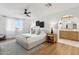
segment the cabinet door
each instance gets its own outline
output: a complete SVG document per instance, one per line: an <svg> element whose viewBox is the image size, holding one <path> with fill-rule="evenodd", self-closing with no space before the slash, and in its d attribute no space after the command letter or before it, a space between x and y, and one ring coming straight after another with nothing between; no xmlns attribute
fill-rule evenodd
<svg viewBox="0 0 79 59"><path fill-rule="evenodd" d="M54 34L54 42L57 42L57 34Z"/></svg>
<svg viewBox="0 0 79 59"><path fill-rule="evenodd" d="M72 31L67 32L69 33L68 38L72 40L76 40L77 42L78 38L78 32Z"/></svg>
<svg viewBox="0 0 79 59"><path fill-rule="evenodd" d="M60 31L60 35L59 33L60 38L72 40L79 41L79 32L75 31Z"/></svg>
<svg viewBox="0 0 79 59"><path fill-rule="evenodd" d="M67 32L65 31L60 31L59 33L59 37L65 39L67 38Z"/></svg>
<svg viewBox="0 0 79 59"><path fill-rule="evenodd" d="M79 40L79 31L78 33L78 42Z"/></svg>

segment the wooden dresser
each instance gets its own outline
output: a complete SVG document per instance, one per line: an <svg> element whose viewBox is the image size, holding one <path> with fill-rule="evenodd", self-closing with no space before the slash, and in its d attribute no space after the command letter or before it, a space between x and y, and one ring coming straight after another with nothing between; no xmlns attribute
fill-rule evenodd
<svg viewBox="0 0 79 59"><path fill-rule="evenodd" d="M47 35L47 42L52 43L58 42L57 41L57 34L53 34L49 33Z"/></svg>
<svg viewBox="0 0 79 59"><path fill-rule="evenodd" d="M67 39L72 40L79 41L79 32L77 31L59 31L59 37L63 39Z"/></svg>

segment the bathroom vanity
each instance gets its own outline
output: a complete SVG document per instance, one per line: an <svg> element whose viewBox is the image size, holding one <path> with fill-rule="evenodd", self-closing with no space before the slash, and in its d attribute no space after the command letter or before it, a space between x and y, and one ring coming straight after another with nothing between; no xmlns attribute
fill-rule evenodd
<svg viewBox="0 0 79 59"><path fill-rule="evenodd" d="M79 41L79 31L77 30L72 30L64 29L66 30L63 29L61 30L59 30L59 38L64 39L72 40Z"/></svg>
<svg viewBox="0 0 79 59"><path fill-rule="evenodd" d="M77 41L79 41L79 19L77 17L73 16L65 16L63 17L62 17L59 23L59 38L62 39L67 39Z"/></svg>

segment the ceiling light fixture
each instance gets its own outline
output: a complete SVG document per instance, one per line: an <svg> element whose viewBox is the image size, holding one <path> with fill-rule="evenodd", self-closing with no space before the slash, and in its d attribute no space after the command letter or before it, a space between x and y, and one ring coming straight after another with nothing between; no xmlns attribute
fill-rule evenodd
<svg viewBox="0 0 79 59"><path fill-rule="evenodd" d="M50 3L48 3L44 6L49 7L53 5Z"/></svg>

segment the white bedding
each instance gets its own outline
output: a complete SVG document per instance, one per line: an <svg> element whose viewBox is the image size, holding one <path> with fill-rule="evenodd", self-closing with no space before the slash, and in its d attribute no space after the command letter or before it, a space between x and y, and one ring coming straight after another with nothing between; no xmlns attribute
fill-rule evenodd
<svg viewBox="0 0 79 59"><path fill-rule="evenodd" d="M16 42L18 43L22 46L27 49L30 49L42 43L46 40L45 37L46 39L46 34L45 33L41 33L40 35L25 33L27 34L23 34L21 35L16 37ZM28 37L28 38L27 39L27 37Z"/></svg>

